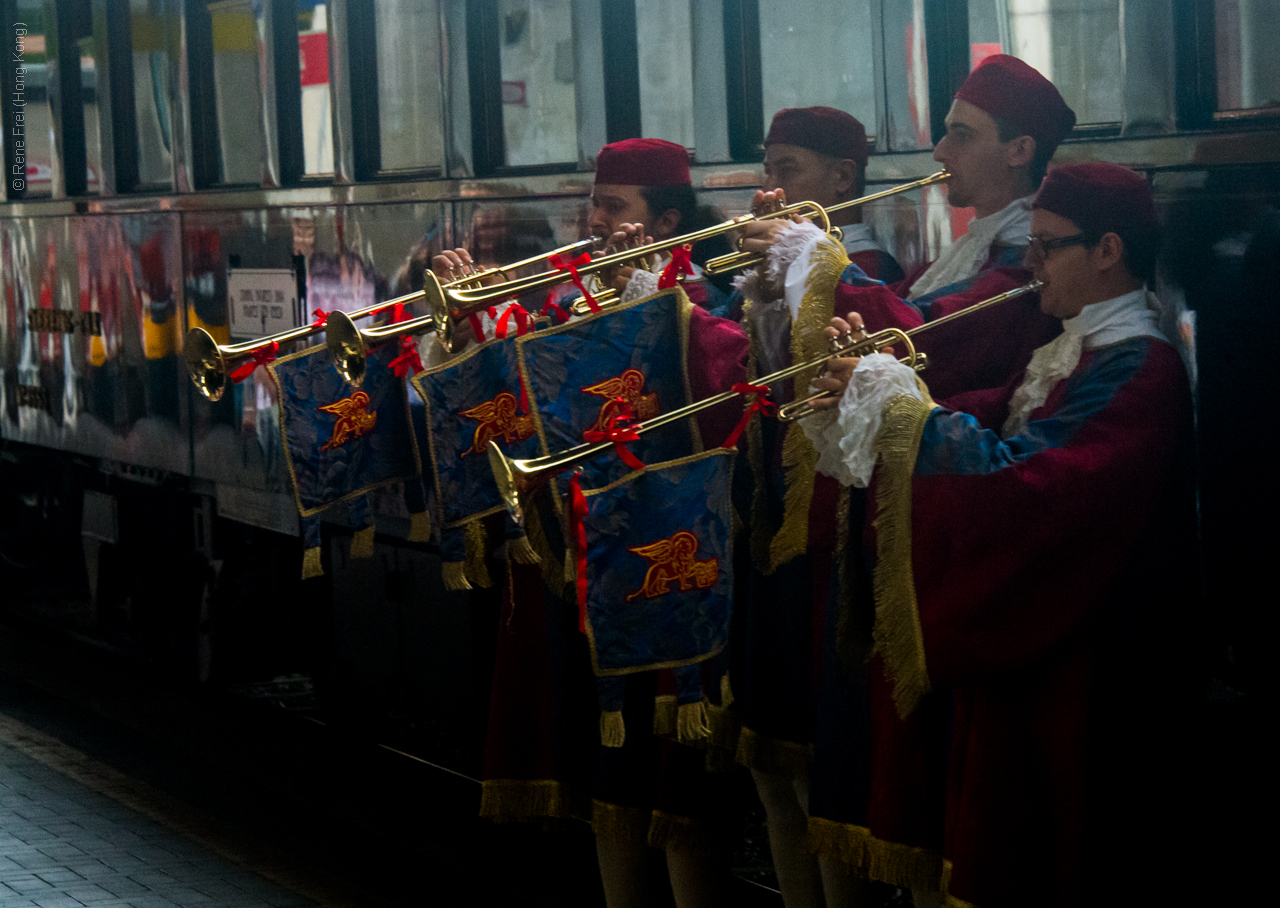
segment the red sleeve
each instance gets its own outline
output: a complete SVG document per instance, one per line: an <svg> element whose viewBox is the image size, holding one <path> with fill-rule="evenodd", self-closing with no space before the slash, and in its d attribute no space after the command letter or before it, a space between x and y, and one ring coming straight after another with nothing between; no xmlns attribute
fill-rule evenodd
<svg viewBox="0 0 1280 908"><path fill-rule="evenodd" d="M693 307L691 314L687 367L693 400L697 401L729 389L736 383L745 381L747 372L748 342L741 326L729 320L712 316L700 307ZM709 448L721 444L740 419L743 411L742 401L732 400L698 414L698 420L705 447Z"/></svg>

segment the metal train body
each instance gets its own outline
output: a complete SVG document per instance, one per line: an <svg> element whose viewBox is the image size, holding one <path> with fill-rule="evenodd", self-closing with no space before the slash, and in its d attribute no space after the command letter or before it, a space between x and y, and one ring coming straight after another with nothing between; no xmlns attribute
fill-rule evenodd
<svg viewBox="0 0 1280 908"><path fill-rule="evenodd" d="M262 186L247 187L217 170L253 143L208 126L227 113L233 81L214 66L213 96L201 83L198 39L212 18L214 58L236 46L217 4L133 3L133 52L97 68L95 114L72 130L64 96L52 128L51 159L28 164L31 186L0 204L0 433L8 528L3 543L10 600L59 601L90 592L88 609L47 607L39 614L166 663L190 679L245 682L294 671L314 676L337 706L380 717L431 716L428 752L471 772L494 616L440 586L438 559L426 548L401 543L408 523L393 494L378 497L379 554L371 563L346 562L341 517L335 515L325 581L298 581L298 520L285 469L275 395L262 369L210 404L188 382L182 358L186 330L202 325L223 342L254 337L271 323L310 320L315 310L353 310L414 288L414 275L443 247L468 246L484 264L499 264L579 239L587 228L593 149L650 123L644 90L607 75L600 98L582 49L593 27L606 50L617 50L610 4L569 3L578 56L555 65L576 65L575 161L519 163L500 159L515 117L529 114L492 58L520 28L538 28L527 3L434 4L438 159L405 170L368 164L380 104L362 67L379 66L357 45L370 27L360 17L404 4L328 3L326 27L297 32L304 73L321 34L328 77L292 83L299 97L285 104L291 3L243 3L241 23L274 79L249 80L248 103L273 125L261 139ZM1240 325L1270 331L1276 315L1256 297L1280 205L1280 126L1271 114L1197 117L1181 110L1183 69L1155 67L1125 79L1126 92L1141 80L1163 100L1128 96L1119 121L1083 126L1055 160L1109 160L1149 173L1170 237L1161 265L1161 289L1197 314L1184 330L1197 355L1204 552L1210 569L1241 546L1250 517L1226 502L1230 456L1217 435L1240 417L1237 367ZM699 200L729 217L744 213L760 180L760 123L735 112L752 101L732 77L735 22L764 30L756 3L691 3L692 16L718 16L711 50L695 39L693 71L704 76L705 58L721 42L719 81L682 113L700 122L720 110L723 152L697 154L692 173ZM912 96L889 37L902 38L896 3L866 3L877 33L874 149L867 173L869 193L936 171L928 146L948 94L938 87L941 49L929 43L930 75ZM962 226L935 187L868 206L864 220L906 267L934 257ZM145 147L141 107L122 117L120 61L133 62L133 95L148 72L170 117L166 179L151 185L140 176L156 155ZM1172 54L1187 24L1170 11L1166 30L1123 34L1125 45ZM110 57L123 26L107 3L83 3L89 13ZM237 293L265 271L261 286L285 292L259 301L281 311L237 310ZM328 160L309 149L306 122L333 125ZM56 103L57 39L48 28L46 96ZM654 12L636 3L629 36L642 47ZM68 25L62 3L44 5L47 25ZM942 4L918 4L925 25L938 25ZM86 180L69 179L69 155L88 162ZM1161 102L1166 114L1145 120L1133 112ZM325 85L321 120L307 112ZM756 91L770 70L756 55ZM144 54L137 34L160 28ZM397 148L384 121L381 147ZM11 174L15 150L8 136L5 160ZM43 171L51 197L37 194Z"/></svg>

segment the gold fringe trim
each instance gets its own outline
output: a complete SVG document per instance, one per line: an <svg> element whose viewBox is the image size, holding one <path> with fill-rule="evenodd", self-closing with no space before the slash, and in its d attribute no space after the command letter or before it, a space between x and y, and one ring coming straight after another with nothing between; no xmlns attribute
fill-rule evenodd
<svg viewBox="0 0 1280 908"><path fill-rule="evenodd" d="M530 542L527 536L521 536L505 540L508 560L525 565L537 565L541 563L539 555Z"/></svg>
<svg viewBox="0 0 1280 908"><path fill-rule="evenodd" d="M407 541L418 543L429 542L431 533L431 519L428 511L410 514L411 523Z"/></svg>
<svg viewBox="0 0 1280 908"><path fill-rule="evenodd" d="M945 908L976 908L975 904L947 893L945 903Z"/></svg>
<svg viewBox="0 0 1280 908"><path fill-rule="evenodd" d="M625 727L622 711L602 711L599 722L601 746L611 748L621 748L625 741Z"/></svg>
<svg viewBox="0 0 1280 908"><path fill-rule="evenodd" d="M576 561L573 546L572 544L566 544L563 568L563 583L567 586L573 586L576 582Z"/></svg>
<svg viewBox="0 0 1280 908"><path fill-rule="evenodd" d="M652 847L664 850L673 850L682 852L703 853L713 851L717 845L717 837L702 824L691 818L655 809L651 815L646 842Z"/></svg>
<svg viewBox="0 0 1280 908"><path fill-rule="evenodd" d="M810 817L808 823L808 849L820 857L832 858L849 865L861 876L902 888L935 892L942 891L943 859L939 852L928 849L903 845L876 838L866 827L844 824L818 817Z"/></svg>
<svg viewBox="0 0 1280 908"><path fill-rule="evenodd" d="M655 703L653 729L653 734L660 736L671 737L677 735L677 701L675 695L666 694L655 696Z"/></svg>
<svg viewBox="0 0 1280 908"><path fill-rule="evenodd" d="M874 523L877 539L877 564L874 580L876 611L873 635L876 650L884 658L893 686L893 695L898 714L903 718L908 717L931 688L926 665L913 573L912 538L912 478L921 436L931 408L928 403L903 395L892 400L885 409L882 426L874 444L881 460L877 470L877 511Z"/></svg>
<svg viewBox="0 0 1280 908"><path fill-rule="evenodd" d="M801 781L808 780L812 759L812 746L773 738L743 726L739 734L736 756L737 762L752 769Z"/></svg>
<svg viewBox="0 0 1280 908"><path fill-rule="evenodd" d="M355 559L371 558L374 553L375 529L372 525L358 530L353 537L350 548L350 558Z"/></svg>
<svg viewBox="0 0 1280 908"><path fill-rule="evenodd" d="M322 564L321 551L321 547L318 546L305 549L302 567L302 579L305 580L324 575Z"/></svg>
<svg viewBox="0 0 1280 908"><path fill-rule="evenodd" d="M561 562L555 558L551 548L537 508L531 506L524 511L526 536L539 559L542 569L543 580L547 587L562 598L566 596L564 576Z"/></svg>
<svg viewBox="0 0 1280 908"><path fill-rule="evenodd" d="M680 743L690 745L698 745L706 742L710 734L710 729L708 724L707 703L705 698L696 702L679 705L677 709L677 739Z"/></svg>
<svg viewBox="0 0 1280 908"><path fill-rule="evenodd" d="M808 546L809 511L813 495L818 454L799 423L795 422L788 426L781 457L785 480L784 514L782 524L770 542L768 573L773 573L779 567L805 552Z"/></svg>
<svg viewBox="0 0 1280 908"><path fill-rule="evenodd" d="M585 800L573 797L567 787L558 780L537 780L498 779L483 781L479 815L496 822L513 822L552 818L589 820L591 811Z"/></svg>
<svg viewBox="0 0 1280 908"><path fill-rule="evenodd" d="M709 731L707 739L707 745L727 752L730 758L736 755L739 740L740 726L737 712L733 710L708 704L707 709L707 722Z"/></svg>
<svg viewBox="0 0 1280 908"><path fill-rule="evenodd" d="M722 675L720 683L720 708L728 708L734 701L731 687L729 674L727 672Z"/></svg>
<svg viewBox="0 0 1280 908"><path fill-rule="evenodd" d="M481 519L471 521L465 525L465 542L466 556L465 567L467 579L473 584L482 588L490 588L493 584L486 565L488 543L487 534Z"/></svg>
<svg viewBox="0 0 1280 908"><path fill-rule="evenodd" d="M624 844L643 845L648 843L651 820L651 812L645 809L620 806L595 799L592 803L591 826L597 838Z"/></svg>
<svg viewBox="0 0 1280 908"><path fill-rule="evenodd" d="M466 562L442 562L442 578L445 589L451 591L463 591L473 589L468 581L466 575Z"/></svg>

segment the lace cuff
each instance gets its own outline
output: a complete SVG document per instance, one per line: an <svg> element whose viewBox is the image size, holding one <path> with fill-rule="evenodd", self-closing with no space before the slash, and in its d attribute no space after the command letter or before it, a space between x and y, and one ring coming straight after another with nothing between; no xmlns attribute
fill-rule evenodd
<svg viewBox="0 0 1280 908"><path fill-rule="evenodd" d="M647 297L657 293L659 289L659 275L638 267L633 273L620 299L620 303L627 303Z"/></svg>
<svg viewBox="0 0 1280 908"><path fill-rule="evenodd" d="M880 428L883 410L892 399L905 395L924 401L914 371L890 355L876 353L862 358L854 372L837 410L830 410L802 421L803 428L819 455L817 471L835 478L844 485L865 488L870 482L876 461L873 445Z"/></svg>

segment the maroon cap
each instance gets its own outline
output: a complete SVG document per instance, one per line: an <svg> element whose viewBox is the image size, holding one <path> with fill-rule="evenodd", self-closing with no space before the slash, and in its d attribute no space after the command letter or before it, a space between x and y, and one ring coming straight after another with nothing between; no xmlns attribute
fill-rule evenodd
<svg viewBox="0 0 1280 908"><path fill-rule="evenodd" d="M987 57L964 81L954 97L974 105L992 116L1013 124L1022 134L1029 135L1036 140L1038 150L1050 156L1075 125L1076 117L1054 85L1035 69L1013 56L998 54Z"/></svg>
<svg viewBox="0 0 1280 908"><path fill-rule="evenodd" d="M618 185L655 186L687 185L691 183L688 155L685 146L659 139L635 138L608 144L601 149L596 160L596 183Z"/></svg>
<svg viewBox="0 0 1280 908"><path fill-rule="evenodd" d="M1032 206L1063 217L1075 223L1082 232L1099 237L1108 232L1115 232L1124 239L1157 229L1158 224L1152 191L1146 179L1141 175L1121 166L1099 161L1059 166L1050 170L1034 199Z"/></svg>
<svg viewBox="0 0 1280 908"><path fill-rule="evenodd" d="M865 128L861 122L846 112L830 107L817 107L781 109L774 115L768 134L764 140L764 145L779 144L793 145L841 159L853 159L861 168L867 165L867 140Z"/></svg>

